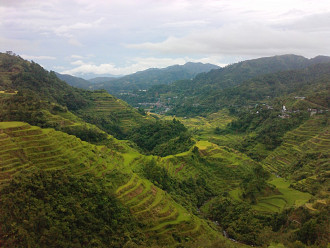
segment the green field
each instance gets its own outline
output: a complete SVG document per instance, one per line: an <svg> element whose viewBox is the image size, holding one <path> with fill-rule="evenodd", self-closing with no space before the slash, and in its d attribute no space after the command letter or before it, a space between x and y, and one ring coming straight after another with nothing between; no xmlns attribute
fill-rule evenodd
<svg viewBox="0 0 330 248"><path fill-rule="evenodd" d="M280 194L267 197L262 197L258 198L258 203L252 207L256 210L264 212L280 212L286 208L294 207L295 208L303 205L310 200L312 196L307 193L301 192L290 187L290 182L283 178L273 176L269 183L275 186L279 190Z"/></svg>

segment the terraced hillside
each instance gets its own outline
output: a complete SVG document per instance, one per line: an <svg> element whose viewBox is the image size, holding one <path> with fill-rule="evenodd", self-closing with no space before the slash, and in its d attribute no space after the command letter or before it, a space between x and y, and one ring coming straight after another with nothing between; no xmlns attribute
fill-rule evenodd
<svg viewBox="0 0 330 248"><path fill-rule="evenodd" d="M216 232L209 227L205 222L187 211L173 200L167 193L154 185L147 180L141 178L134 173L127 183L117 188L116 193L119 199L125 203L130 209L133 214L143 226L147 237L157 237L161 239L159 245L169 246L187 242L193 240L197 240L207 233L210 235L211 239L217 236ZM172 239L176 236L178 240Z"/></svg>
<svg viewBox="0 0 330 248"><path fill-rule="evenodd" d="M20 122L0 122L0 146L1 184L5 183L15 174L24 169L34 166L47 170L68 169L75 173L84 173L90 170L101 172L112 169L120 164L122 157L116 152L108 150L104 147L98 147L90 144L70 135L51 129L43 129Z"/></svg>
<svg viewBox="0 0 330 248"><path fill-rule="evenodd" d="M198 150L198 156L214 167L208 168L210 173L210 177L222 178L228 182L222 182L227 186L229 186L231 181L235 182L236 180L241 179L243 175L251 171L256 164L254 161L245 155L233 149L217 145L207 141L198 141L195 146ZM191 154L187 153L183 153L175 156L170 156L163 159L168 163L171 163L174 167L170 170L172 174L175 174L182 178L195 177L202 173L198 170L202 169L198 167L193 168L189 168L190 163L187 163L187 166L184 166L185 161ZM181 163L177 164L179 160ZM190 150L193 151L194 147Z"/></svg>
<svg viewBox="0 0 330 248"><path fill-rule="evenodd" d="M260 197L258 199L258 203L252 207L259 212L270 213L276 212L279 213L290 208L296 208L304 205L311 199L311 195L294 189L290 185L290 181L283 178L273 176L269 182L270 184L275 186L279 193L273 195Z"/></svg>
<svg viewBox="0 0 330 248"><path fill-rule="evenodd" d="M85 90L81 90L72 87L57 78L54 72L49 72L45 70L38 64L24 60L18 56L0 53L0 103L3 107L0 112L6 119L0 118L0 121L24 121L35 125L42 126L36 121L49 122L49 116L41 116L40 111L45 110L54 114L52 110L56 104L57 112L70 112L87 122L95 125L118 138L126 138L127 133L134 127L138 127L141 123L152 122L154 118L144 115L124 102L112 96L103 90L93 92ZM18 93L16 97L11 97L11 92Z"/></svg>
<svg viewBox="0 0 330 248"><path fill-rule="evenodd" d="M72 174L80 175L89 172L107 179L109 187L114 189L118 199L128 206L140 224L146 236L150 238L149 245L172 246L179 244L196 241L206 238L210 240L220 237L206 222L195 216L173 200L169 194L157 187L149 181L140 177L136 174L131 172L129 168L125 168L124 157L120 154L103 146L92 145L73 136L51 129L43 129L21 122L0 122L0 187L6 185L13 176L23 170L27 170L33 166L46 170L59 170L63 169L70 170Z"/></svg>
<svg viewBox="0 0 330 248"><path fill-rule="evenodd" d="M125 134L129 132L133 128L139 126L140 123L147 122L154 119L148 116L143 116L136 110L123 101L112 96L103 90L97 90L89 93L93 103L88 107L79 112L83 119L87 120L99 117L101 117L106 120L110 120L113 126L116 126L121 132Z"/></svg>
<svg viewBox="0 0 330 248"><path fill-rule="evenodd" d="M323 181L329 176L329 146L330 138L328 120L328 115L316 115L311 118L294 130L289 132L285 135L283 144L272 152L267 158L262 161L263 165L270 171L277 174L288 175L297 182L293 186L298 189L316 194L319 190L326 191L326 185L323 185L321 189L318 181Z"/></svg>
<svg viewBox="0 0 330 248"><path fill-rule="evenodd" d="M137 174L149 180L172 196L175 200L193 213L199 214L198 208L208 201L212 198L237 188L240 184L243 178L253 170L257 163L242 153L226 147L221 147L207 141L198 141L189 151L161 158L154 156L136 156L130 160L129 165Z"/></svg>

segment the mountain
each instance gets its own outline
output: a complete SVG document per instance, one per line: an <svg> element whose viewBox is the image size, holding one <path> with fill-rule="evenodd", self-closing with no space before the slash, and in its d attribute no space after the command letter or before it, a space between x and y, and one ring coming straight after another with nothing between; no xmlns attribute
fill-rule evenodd
<svg viewBox="0 0 330 248"><path fill-rule="evenodd" d="M186 79L190 79L196 76L198 73L210 71L210 70L219 68L218 66L210 64L196 63L189 62L184 65L173 65L163 69L153 68L142 71L129 75L118 78L110 78L104 77L91 79L87 81L93 82L88 87L92 86L93 89L105 89L110 93L118 96L122 93L126 93L130 92L134 90L144 90L149 88L154 85L167 84L171 83L177 80ZM77 84L73 85L72 79L66 82L74 86L81 88L86 88L86 86L83 82L81 85Z"/></svg>
<svg viewBox="0 0 330 248"><path fill-rule="evenodd" d="M155 160L161 160L161 157L143 155L131 146L138 148L131 142L117 140L106 132L110 130L115 134L128 132L142 124L156 124L154 134L166 127L167 121L155 121L154 118L143 115L126 104L103 91L94 92L76 89L59 80L53 72L48 72L38 65L7 54L0 54L0 111L0 189L1 193L0 206L0 244L4 247L35 247L52 244L61 247L83 246L92 244L104 247L154 247L175 246L183 244L190 246L202 244L207 246L217 243L230 247L239 247L226 240L204 220L193 213L187 207L195 208L193 203L183 207L185 197L190 194L187 187L175 201L172 197L180 185L178 180L169 176ZM174 119L169 129L164 129L165 133L161 135L163 142L169 133L174 134L170 138L176 137L172 130L177 129L180 141L185 139L184 127ZM172 193L166 193L164 185L157 176L158 171L164 174L171 183ZM117 130L113 130L112 122L120 124ZM195 178L189 181L198 187L199 183ZM149 174L157 164L156 174ZM153 142L160 144L157 136ZM181 183L188 187L188 181ZM15 213L9 214L13 208Z"/></svg>
<svg viewBox="0 0 330 248"><path fill-rule="evenodd" d="M86 89L90 89L90 83L89 81L82 78L73 76L66 74L62 74L55 72L56 76L60 79L64 81L70 85L74 87L76 87Z"/></svg>
<svg viewBox="0 0 330 248"><path fill-rule="evenodd" d="M88 79L88 81L94 84L97 84L111 81L119 78L117 77L94 77L96 78L92 78Z"/></svg>
<svg viewBox="0 0 330 248"><path fill-rule="evenodd" d="M329 156L329 63L314 64L303 68L258 75L244 81L237 85L223 88L204 100L204 106L223 105L218 108L203 109L204 116L176 117L146 113L142 109L137 110L103 90L89 91L72 87L56 77L55 73L46 71L39 65L8 54L0 54L0 247L7 247L159 247L245 247L249 246L272 247L326 247L329 242L329 182L328 178ZM166 95L167 102L171 102L170 97Z"/></svg>
<svg viewBox="0 0 330 248"><path fill-rule="evenodd" d="M224 107L218 103L213 101L220 95L225 93L225 89L229 88L228 92L237 86L250 79L267 74L285 71L302 69L320 63L330 62L330 57L323 56L319 56L313 59L308 59L301 56L293 55L276 56L244 61L215 70L197 75L193 80L183 80L177 81L169 85L162 85L154 86L145 93L134 92L134 96L121 97L134 106L139 106L139 103L147 102L150 103L161 102L157 105L162 105L161 112L164 107L172 110L167 114L184 115L203 114L201 113L214 110Z"/></svg>

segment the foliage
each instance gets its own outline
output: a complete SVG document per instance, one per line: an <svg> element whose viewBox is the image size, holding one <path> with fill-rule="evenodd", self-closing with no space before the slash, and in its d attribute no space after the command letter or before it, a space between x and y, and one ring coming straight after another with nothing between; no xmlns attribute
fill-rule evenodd
<svg viewBox="0 0 330 248"><path fill-rule="evenodd" d="M103 182L91 175L73 176L65 171L38 171L21 173L7 186L1 190L0 209L0 221L1 225L0 232L0 238L3 247L96 247L121 247L128 241L143 237L138 232L138 228L129 211L104 186Z"/></svg>
<svg viewBox="0 0 330 248"><path fill-rule="evenodd" d="M144 152L161 156L166 156L170 154L174 154L182 152L188 150L193 144L191 137L186 128L182 123L174 118L172 121L157 121L154 123L148 123L141 126L133 130L129 136L129 139L135 142Z"/></svg>
<svg viewBox="0 0 330 248"><path fill-rule="evenodd" d="M69 134L72 135L74 135L82 140L92 143L100 144L101 142L106 140L108 135L104 132L102 132L98 129L95 127L88 127L86 124L84 125L71 126L59 128L59 130Z"/></svg>
<svg viewBox="0 0 330 248"><path fill-rule="evenodd" d="M0 113L0 121L22 121L30 123L32 125L36 125L42 127L46 127L47 120L43 113L42 114L42 109L49 109L51 105L46 102L42 102L39 96L34 92L30 90L21 90L18 94L14 95L9 98L1 99L0 97L0 106L1 104Z"/></svg>
<svg viewBox="0 0 330 248"><path fill-rule="evenodd" d="M246 61L235 64L219 69L197 75L195 79L177 81L169 85L154 86L145 93L141 94L137 92L133 99L137 98L138 100L130 103L135 104L142 102L154 103L159 101L171 109L166 114L180 116L192 116L203 115L218 111L220 109L233 107L236 109L244 108L250 105L252 106L261 101L267 102L277 97L292 94L295 96L304 96L308 99L325 107L329 104L326 95L330 75L329 66L329 58L325 59L320 65L318 60L309 60L302 57L291 55L285 55ZM320 97L317 97L311 93L317 90ZM168 97L172 100L167 102ZM125 100L129 100L128 96Z"/></svg>
<svg viewBox="0 0 330 248"><path fill-rule="evenodd" d="M290 118L281 118L277 117L282 113L275 110L269 110L261 108L257 108L252 111L242 111L237 114L237 119L228 124L225 129L216 128L215 133L217 134L240 133L248 134L250 133L254 134L246 137L243 141L234 148L246 153L251 157L259 161L266 157L259 150L254 149L258 144L262 144L265 149L269 151L272 151L282 143L282 138L285 133L297 127L309 118L309 114L305 111L290 114Z"/></svg>
<svg viewBox="0 0 330 248"><path fill-rule="evenodd" d="M269 187L266 182L269 177L269 173L264 170L260 164L258 164L253 170L253 171L244 178L242 183L241 185L243 192L242 197L243 195L243 198L247 199L253 204L255 204L257 200L257 196L263 193L267 186Z"/></svg>
<svg viewBox="0 0 330 248"><path fill-rule="evenodd" d="M217 221L230 237L247 244L268 246L270 242L281 243L288 247L303 247L307 245L325 247L329 241L329 220L327 167L329 138L328 125L329 114L325 111L329 106L329 64L311 65L317 62L296 56L283 56L247 61L199 75L194 79L181 80L169 85L154 86L147 91L136 91L138 97L132 97L135 105L141 102L164 102L173 109L168 112L185 116L204 115L208 118L180 119L184 123L190 123L191 133L177 118L170 121L155 120L141 108L136 110L103 90L87 91L72 88L33 62L27 62L16 56L0 54L0 90L10 90L0 94L0 121L24 121L40 127L50 127L76 136L85 141L105 145L109 148L92 146L72 138L68 143L64 137L50 145L39 145L37 137L24 134L38 133L33 130L10 126L18 137L11 139L4 133L0 135L2 181L10 184L0 191L0 246L11 247L76 247L109 246L116 247L144 245L144 235L140 234L140 227L145 231L149 226L147 244L153 244L157 239L177 241L176 247L185 246L182 241L193 235L205 232L206 227L197 216ZM17 140L29 140L36 137L21 152L28 151L35 157L39 154L48 169L46 159L57 157L61 163L57 166L55 158L52 162L52 168L72 167L79 176L72 176L70 171L37 171L19 173L22 168L30 165L17 148L13 149ZM80 152L82 158L87 154L86 160L71 155L71 150L61 148L62 142ZM126 145L134 140L142 153L165 157L145 156ZM324 112L312 116L306 108L316 108ZM112 194L115 190L119 199L131 207L131 213ZM207 114L226 107L226 115ZM107 133L115 135L130 142L114 141ZM103 177L99 179L90 174L83 175L83 168ZM177 202L195 215L184 214ZM269 180L269 174L264 168L279 176ZM311 196L293 189L313 193L314 198L307 203ZM198 141L194 148L188 151L194 143L193 134ZM130 214L138 214L139 225ZM185 222L189 215L195 224ZM13 174L17 175L12 182L7 181ZM51 130L44 130L43 134L56 133ZM294 96L304 96L304 100L297 100ZM184 238L177 230L185 230ZM55 140L54 136L46 135L51 141ZM60 154L63 150L67 153L63 158ZM132 174L132 170L144 178ZM288 110L281 111L284 104ZM218 246L227 244L219 241ZM282 71L301 68L293 71ZM127 99L134 95L126 95Z"/></svg>
<svg viewBox="0 0 330 248"><path fill-rule="evenodd" d="M145 90L149 88L154 85L166 85L178 80L186 79L190 79L194 77L199 73L210 71L212 69L217 69L218 66L210 64L195 63L189 62L184 65L176 65L161 69L153 68L138 72L118 78L108 78L108 81L106 78L101 82L96 82L88 84L94 89L103 89L107 90L111 94L113 94L119 97L124 96L129 92ZM76 86L80 88L86 88L86 83L77 80L73 81L73 79L69 77L68 82L70 84ZM134 94L129 96L134 98ZM129 100L129 98L125 98L125 100Z"/></svg>
<svg viewBox="0 0 330 248"><path fill-rule="evenodd" d="M75 125L61 125L61 121L55 122L50 120L51 114L56 114L68 112L67 108L60 105L56 105L43 101L31 90L22 90L17 94L10 97L11 98L0 99L0 104L2 107L0 110L0 121L21 121L44 128L53 128L75 136L85 141L93 143L99 143L107 139L107 134L94 126L80 123L75 123ZM67 123L71 120L64 119Z"/></svg>
<svg viewBox="0 0 330 248"><path fill-rule="evenodd" d="M81 91L70 86L65 83L57 78L54 72L48 72L39 65L33 62L31 63L26 63L23 71L17 74L12 76L12 87L19 91L27 89L31 91L37 92L41 99L58 103L67 106L69 110L76 110L80 108L86 107L90 102L84 98Z"/></svg>
<svg viewBox="0 0 330 248"><path fill-rule="evenodd" d="M287 209L281 212L270 215L266 215L261 213L256 213L252 210L251 205L244 202L237 201L227 197L223 196L212 201L209 212L207 214L209 218L218 222L230 237L248 244L261 245L270 244L271 241L285 243L289 248L299 241L306 245L316 245L324 248L329 241L329 231L327 226L329 222L328 207L322 209L316 213L311 213L303 207L296 209Z"/></svg>
<svg viewBox="0 0 330 248"><path fill-rule="evenodd" d="M206 180L202 175L196 179L191 177L187 179L183 180L179 180L170 175L165 168L158 165L155 160L151 160L151 161L143 165L142 170L142 175L149 180L159 187L171 194L174 198L184 206L194 211L204 203L208 199L214 194L209 186L207 185Z"/></svg>

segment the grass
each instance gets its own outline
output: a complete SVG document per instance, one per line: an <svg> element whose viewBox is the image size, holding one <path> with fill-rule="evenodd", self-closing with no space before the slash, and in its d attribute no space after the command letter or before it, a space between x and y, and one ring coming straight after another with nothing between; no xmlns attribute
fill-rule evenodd
<svg viewBox="0 0 330 248"><path fill-rule="evenodd" d="M120 127L121 131L125 133L129 132L133 128L138 127L141 123L149 122L154 119L151 117L145 117L138 113L138 111L126 103L121 100L117 99L111 95L104 91L95 91L90 93L89 97L93 100L93 104L84 110L83 116L101 117L106 119L115 125Z"/></svg>
<svg viewBox="0 0 330 248"><path fill-rule="evenodd" d="M26 124L21 122L0 122L0 129L16 128L23 128L21 127L26 126Z"/></svg>
<svg viewBox="0 0 330 248"><path fill-rule="evenodd" d="M280 243L281 244L276 244L272 243L267 247L270 248L285 248L285 246L284 245Z"/></svg>
<svg viewBox="0 0 330 248"><path fill-rule="evenodd" d="M96 151L97 151L96 147L86 142L83 142L74 136L70 135L50 129L42 129L38 127L34 127L22 122L2 122L0 125L0 132L6 133L7 138L1 140L1 146L4 148L0 154L0 167L3 173L7 173L7 177L11 177L22 169L27 168L33 164L37 165L41 168L48 170L68 168L73 171L83 172L82 168L79 166L82 162L86 164L85 169L89 168L92 163L96 168L102 164L109 164L109 166L104 166L107 170L111 167L106 158L100 158ZM10 164L10 161L15 161L15 164ZM118 160L119 156L113 159Z"/></svg>
<svg viewBox="0 0 330 248"><path fill-rule="evenodd" d="M273 176L269 182L271 184L275 186L279 190L280 194L278 195L274 195L267 197L259 197L257 204L253 206L254 209L263 212L279 212L286 208L294 207L298 207L304 205L310 200L312 196L308 193L301 192L290 187L290 181L288 181L283 178Z"/></svg>
<svg viewBox="0 0 330 248"><path fill-rule="evenodd" d="M111 150L103 146L96 146L81 141L75 137L50 129L42 129L30 126L25 123L11 122L9 123L0 123L0 134L2 129L10 136L10 140L14 142L14 146L10 146L10 150L3 155L8 163L10 169L11 161L17 163L17 160L11 160L19 149L24 150L27 162L41 161L44 169L57 169L72 167L73 173L84 173L90 171L101 177L117 168L131 176L123 180L121 185L116 186L116 192L118 199L131 209L132 214L145 226L145 232L159 232L164 240L174 233L181 235L193 233L205 235L205 230L209 230L207 224L194 216L171 198L167 193L156 187L149 181L139 177L133 171L154 158L159 165L165 167L171 176L179 180L195 178L203 174L209 184L220 192L227 190L233 199L240 200L240 190L237 186L243 175L251 170L257 163L238 151L212 143L209 139L212 133L213 125L204 127L210 131L209 135L204 131L203 135L197 137L201 138L196 144L200 152L198 160L193 153L193 147L188 151L180 154L159 158L155 156L143 156L123 142L113 139L114 146L122 148L115 150ZM304 205L312 196L290 188L290 182L280 178L273 177L269 182L277 187L281 194L267 197L260 197L254 208L259 211L268 212L278 212L287 207ZM29 163L20 163L11 166L10 177L22 168L29 167ZM312 141L312 145L321 144L328 141L326 135ZM0 174L0 183L5 183L8 178L7 174ZM199 162L200 157L208 163L204 164ZM234 139L235 135L229 136L225 139ZM219 123L214 120L207 120L211 123Z"/></svg>
<svg viewBox="0 0 330 248"><path fill-rule="evenodd" d="M240 189L238 188L235 189L229 192L230 197L234 199L235 200L239 201L241 200L240 196L242 193Z"/></svg>
<svg viewBox="0 0 330 248"><path fill-rule="evenodd" d="M297 190L290 188L290 181L288 181L283 178L279 178L273 177L273 178L269 183L273 184L281 193L289 206L293 206L298 207L306 203L311 197L312 196L308 193L301 192Z"/></svg>
<svg viewBox="0 0 330 248"><path fill-rule="evenodd" d="M114 168L113 163L121 164L128 172L130 167L135 167L134 161L142 155L136 152L130 152L124 153L122 157L115 152L111 152L111 158L106 155L101 155L108 151L106 147L95 146L81 141L74 136L50 129L43 129L20 122L4 122L0 124L0 130L6 133L5 139L1 139L3 147L8 147L9 150L0 155L2 161L6 162L6 164L1 162L0 167L7 170L0 172L1 183L5 183L7 179L11 177L22 169L30 167L30 163L35 163L41 168L48 170L61 169L69 167L73 173L81 174L90 171L100 176L105 172ZM118 198L131 207L133 214L142 218L143 223L146 219L149 223L147 227L155 230L161 228L166 230L167 226L176 229L176 226L183 221L192 221L189 213L182 207L174 202L170 196L160 189L152 185L149 181L140 178L135 174L131 172L131 177L122 185L117 187L116 191ZM17 151L21 151L24 155L25 159L28 163L24 163L17 158ZM144 158L150 160L152 156ZM150 220L149 216L153 216Z"/></svg>

